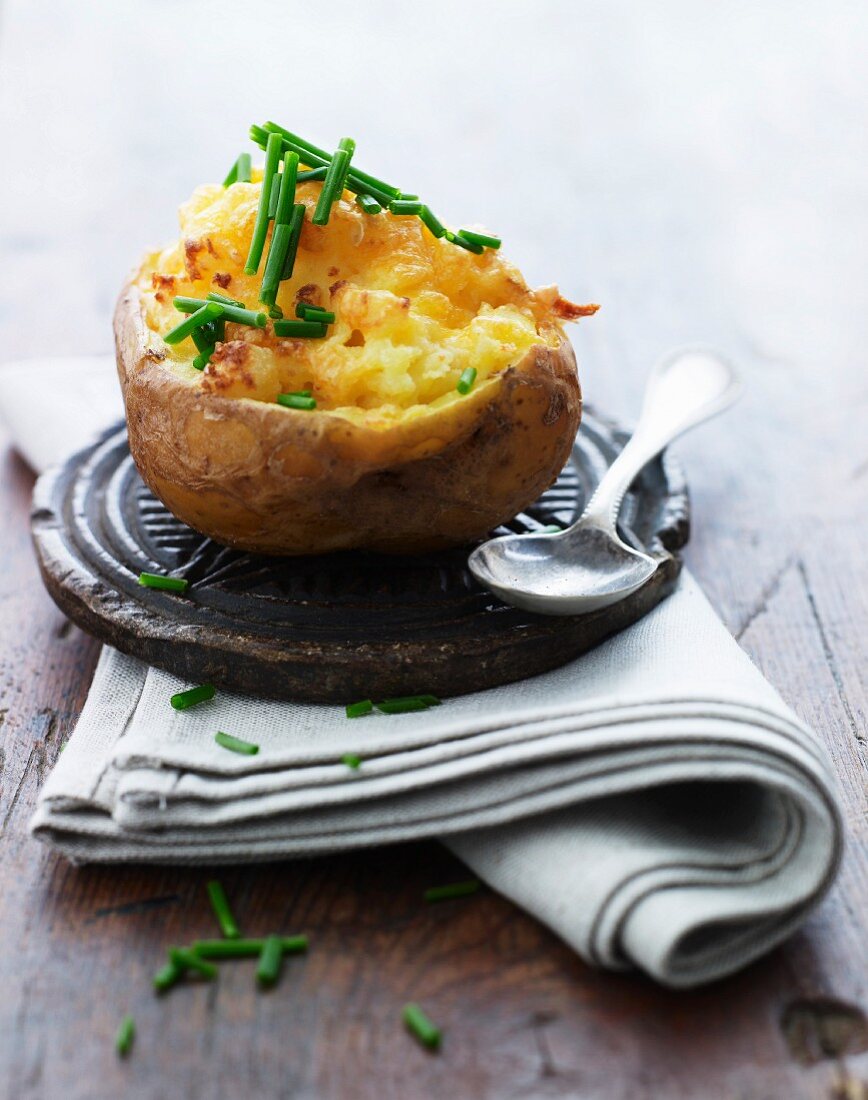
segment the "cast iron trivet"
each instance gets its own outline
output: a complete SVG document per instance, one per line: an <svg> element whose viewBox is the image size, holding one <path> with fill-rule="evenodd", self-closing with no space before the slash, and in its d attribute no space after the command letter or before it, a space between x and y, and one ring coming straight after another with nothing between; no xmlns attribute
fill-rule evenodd
<svg viewBox="0 0 868 1100"><path fill-rule="evenodd" d="M477 585L466 568L467 549L411 558L352 553L302 558L270 558L222 547L176 520L142 483L128 451L125 426L121 425L38 480L34 496L32 530L44 582L57 604L81 628L114 647L195 683L206 682L257 695L314 702L342 702L416 693L461 694L518 680L561 665L640 618L670 592L681 566L677 554L688 538L688 497L681 472L666 455L648 467L625 500L622 526L662 564L650 582L623 602L580 617L548 618L508 607ZM627 438L625 432L587 411L570 461L554 487L498 533L534 530L549 524L567 525L579 514L588 495ZM183 597L137 585L139 572L171 573L191 581Z"/></svg>

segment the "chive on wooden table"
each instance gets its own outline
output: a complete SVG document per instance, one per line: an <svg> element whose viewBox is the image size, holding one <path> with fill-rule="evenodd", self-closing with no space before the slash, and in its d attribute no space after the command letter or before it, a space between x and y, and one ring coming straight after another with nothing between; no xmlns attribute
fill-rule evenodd
<svg viewBox="0 0 868 1100"><path fill-rule="evenodd" d="M789 944L738 976L694 994L667 994L639 976L596 973L523 913L490 893L426 906L422 891L465 874L436 844L219 873L245 932L309 933L310 955L296 958L275 990L259 992L247 963L222 971L218 983L154 998L149 982L169 946L216 933L204 886L212 870L72 868L29 839L26 827L37 790L83 706L98 647L62 618L39 583L26 524L32 475L6 445L0 455L0 1095L18 1100L133 1097L512 1098L865 1097L868 895L865 745L868 590L865 562L868 434L866 430L864 254L868 217L864 193L867 15L844 1L771 5L503 3L447 1L398 10L388 0L320 6L303 51L291 45L301 11L270 4L51 4L46 0L0 0L0 127L7 155L1 181L0 345L3 358L108 350L112 298L137 253L171 236L175 207L202 178L222 179L253 119L283 117L328 142L353 132L368 162L457 222L486 221L533 283L558 281L567 294L604 305L574 336L587 395L598 409L629 420L652 360L675 344L698 340L717 346L743 368L749 391L740 406L677 448L692 485L694 533L685 558L740 643L829 747L840 775L850 844L835 892ZM445 1029L442 1052L428 1055L404 1033L399 1010L414 999ZM118 1061L113 1036L128 1011L138 1024L130 1058Z"/></svg>

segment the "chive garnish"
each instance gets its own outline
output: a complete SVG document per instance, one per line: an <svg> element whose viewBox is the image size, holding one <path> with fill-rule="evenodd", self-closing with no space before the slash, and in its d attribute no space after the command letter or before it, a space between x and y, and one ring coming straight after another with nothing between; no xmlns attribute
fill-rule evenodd
<svg viewBox="0 0 868 1100"><path fill-rule="evenodd" d="M447 230L446 237L451 243L456 244L473 253L481 255L484 251L484 247L476 243L463 236L461 232L455 233Z"/></svg>
<svg viewBox="0 0 868 1100"><path fill-rule="evenodd" d="M268 306L268 314L270 319L275 320L280 320L284 318L283 310L275 304L273 304Z"/></svg>
<svg viewBox="0 0 868 1100"><path fill-rule="evenodd" d="M311 411L317 407L316 400L311 396L306 396L300 393L286 393L277 395L277 403L284 407L299 410Z"/></svg>
<svg viewBox="0 0 868 1100"><path fill-rule="evenodd" d="M206 306L210 307L217 306L220 310L219 319L252 327L263 328L267 323L267 318L264 312L248 309L233 303L232 299L204 301L183 296L176 296L173 301L175 308L182 312L192 314L188 321L195 317L197 312Z"/></svg>
<svg viewBox="0 0 868 1100"><path fill-rule="evenodd" d="M406 200L410 201L419 199L419 195L416 194L408 193L402 191L398 197L402 200Z"/></svg>
<svg viewBox="0 0 868 1100"><path fill-rule="evenodd" d="M269 205L268 214L269 220L274 220L279 199L280 188L279 183L281 177L279 175L275 177L275 182L272 187L269 199Z"/></svg>
<svg viewBox="0 0 868 1100"><path fill-rule="evenodd" d="M429 694L422 694L417 697L424 702L430 707L433 706L441 706L441 700L436 696Z"/></svg>
<svg viewBox="0 0 868 1100"><path fill-rule="evenodd" d="M225 307L218 303L206 302L177 326L164 335L163 339L166 344L173 345L177 344L192 334L195 329L209 322L223 314Z"/></svg>
<svg viewBox="0 0 868 1100"><path fill-rule="evenodd" d="M206 888L214 912L223 935L228 939L240 939L240 932L230 908L229 903L221 883L216 880L210 880L207 884Z"/></svg>
<svg viewBox="0 0 868 1100"><path fill-rule="evenodd" d="M194 950L183 948L169 948L169 962L183 974L191 970L197 973L207 980L212 980L217 974L217 968L197 955Z"/></svg>
<svg viewBox="0 0 868 1100"><path fill-rule="evenodd" d="M297 135L270 121L262 127L251 127L251 136L256 143L264 147L268 132L277 132L288 142L291 149L294 143L303 163L312 164L311 156L317 160L316 167L330 162L332 156L324 150L301 138ZM386 205L390 198L398 198L401 194L401 190L353 166L349 174L353 183L363 185L351 187L355 191L364 191L378 198L377 191L386 196Z"/></svg>
<svg viewBox="0 0 868 1100"><path fill-rule="evenodd" d="M237 182L250 182L251 178L251 158L249 153L244 152L239 155L223 182L223 187L226 188Z"/></svg>
<svg viewBox="0 0 868 1100"><path fill-rule="evenodd" d="M135 1023L133 1017L128 1014L122 1020L117 1032L115 1043L116 1050L120 1057L125 1057L131 1049L135 1035Z"/></svg>
<svg viewBox="0 0 868 1100"><path fill-rule="evenodd" d="M349 768L353 770L358 770L362 763L362 758L355 754L351 753L346 753L341 758L341 762Z"/></svg>
<svg viewBox="0 0 868 1100"><path fill-rule="evenodd" d="M477 375L477 369L474 367L468 367L462 373L457 384L456 389L460 394L465 395L469 393L475 382Z"/></svg>
<svg viewBox="0 0 868 1100"><path fill-rule="evenodd" d="M430 1050L439 1049L441 1042L441 1032L427 1016L418 1004L411 1003L404 1006L402 1013L403 1020L408 1029L421 1044Z"/></svg>
<svg viewBox="0 0 868 1100"><path fill-rule="evenodd" d="M425 710L431 705L419 696L388 699L376 704L377 709L386 714L395 714L406 713Z"/></svg>
<svg viewBox="0 0 868 1100"><path fill-rule="evenodd" d="M460 229L459 234L462 238L475 244L496 250L500 248L502 243L501 239L493 236L465 229Z"/></svg>
<svg viewBox="0 0 868 1100"><path fill-rule="evenodd" d="M285 338L314 338L325 337L327 333L327 326L320 321L296 320L275 321L273 326L275 335Z"/></svg>
<svg viewBox="0 0 868 1100"><path fill-rule="evenodd" d="M399 215L421 215L424 207L421 202L414 200L396 199L389 203L389 209L392 214Z"/></svg>
<svg viewBox="0 0 868 1100"><path fill-rule="evenodd" d="M446 228L426 205L423 205L419 215L420 219L429 230L435 238L441 238L445 236L447 231Z"/></svg>
<svg viewBox="0 0 868 1100"><path fill-rule="evenodd" d="M259 746L220 731L215 734L215 742L226 749L240 754L253 755L257 754L259 750Z"/></svg>
<svg viewBox="0 0 868 1100"><path fill-rule="evenodd" d="M468 896L479 891L481 884L479 880L474 879L430 888L424 892L424 900L430 903Z"/></svg>
<svg viewBox="0 0 868 1100"><path fill-rule="evenodd" d="M182 976L182 972L174 963L170 962L154 975L153 982L154 987L157 992L164 992L171 988Z"/></svg>
<svg viewBox="0 0 868 1100"><path fill-rule="evenodd" d="M296 304L296 317L309 321L320 322L326 324L331 324L335 322L335 314L320 307L311 305L305 302L301 301Z"/></svg>
<svg viewBox="0 0 868 1100"><path fill-rule="evenodd" d="M325 178L327 171L327 167L323 166L306 171L302 171L298 173L297 180L299 183L308 181L321 180Z"/></svg>
<svg viewBox="0 0 868 1100"><path fill-rule="evenodd" d="M256 274L259 268L269 223L269 208L271 192L276 175L283 142L280 135L271 134L266 141L266 155L260 200L251 244L244 270L245 274L252 275Z"/></svg>
<svg viewBox="0 0 868 1100"><path fill-rule="evenodd" d="M332 158L320 193L312 220L313 224L323 226L328 224L332 207L340 198L349 168L354 145L351 138L343 138L340 143L339 147Z"/></svg>
<svg viewBox="0 0 868 1100"><path fill-rule="evenodd" d="M275 224L265 268L260 289L260 301L270 306L274 305L291 242L292 228L290 224Z"/></svg>
<svg viewBox="0 0 868 1100"><path fill-rule="evenodd" d="M219 303L225 305L245 309L245 302L212 291L207 294L207 300ZM190 300L195 302L195 299Z"/></svg>
<svg viewBox="0 0 868 1100"><path fill-rule="evenodd" d="M200 352L192 359L191 364L196 370L203 371L209 362L214 350L213 344Z"/></svg>
<svg viewBox="0 0 868 1100"><path fill-rule="evenodd" d="M276 208L275 218L276 224L289 224L294 205L299 161L298 153L286 152L283 159L284 168L280 180L279 197Z"/></svg>
<svg viewBox="0 0 868 1100"><path fill-rule="evenodd" d="M281 278L285 280L291 277L293 270L307 207L303 203L299 203L294 206L290 222L291 233L289 246Z"/></svg>
<svg viewBox="0 0 868 1100"><path fill-rule="evenodd" d="M261 986L271 986L275 984L279 976L282 962L283 952L282 938L272 934L266 938L263 944L256 973L256 977Z"/></svg>
<svg viewBox="0 0 868 1100"><path fill-rule="evenodd" d="M176 592L185 592L189 585L189 581L187 579L154 574L147 572L141 572L138 579L139 585L146 587Z"/></svg>
<svg viewBox="0 0 868 1100"><path fill-rule="evenodd" d="M260 956L265 940L260 938L230 939L195 941L191 948L200 959L230 959ZM303 953L308 950L309 940L305 934L281 938L283 955Z"/></svg>
<svg viewBox="0 0 868 1100"><path fill-rule="evenodd" d="M171 706L177 710L185 710L202 702L213 699L215 692L215 687L211 684L204 684L173 695L170 700Z"/></svg>
<svg viewBox="0 0 868 1100"><path fill-rule="evenodd" d="M346 706L346 714L347 718L356 718L370 714L373 710L373 703L370 699L353 703Z"/></svg>
<svg viewBox="0 0 868 1100"><path fill-rule="evenodd" d="M202 371L209 361L215 349L216 340L214 321L194 330L191 334L194 343L199 353L192 361L193 367Z"/></svg>
<svg viewBox="0 0 868 1100"><path fill-rule="evenodd" d="M370 215L375 215L380 214L383 208L374 197L368 194L357 194L355 200L358 206L366 213Z"/></svg>

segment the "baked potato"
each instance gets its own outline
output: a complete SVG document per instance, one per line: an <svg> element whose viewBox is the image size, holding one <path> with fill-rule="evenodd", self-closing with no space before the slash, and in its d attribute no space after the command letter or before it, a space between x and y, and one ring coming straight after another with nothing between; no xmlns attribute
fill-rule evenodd
<svg viewBox="0 0 868 1100"><path fill-rule="evenodd" d="M165 250L147 255L120 294L115 316L117 361L133 458L147 485L177 518L221 543L267 554L296 555L359 548L395 553L419 553L476 540L535 500L563 468L580 421L581 397L574 354L559 322L594 311L565 301L554 287L532 292L514 267L491 248L478 255L433 236L418 219L383 212L371 217L346 194L335 203L327 226L304 221L292 277L281 283L276 305L289 318L300 301L334 311L335 321L323 339L280 339L270 321L263 329L229 322L204 371L193 368L196 351L189 340L170 347L162 338L179 320L172 297L220 292L253 307L259 294L259 280L243 271L259 203L263 174L255 169L249 182L201 186L180 210L181 237ZM286 408L275 400L284 393L311 392L316 408ZM296 201L313 210L322 184L314 180L297 186ZM470 393L458 392L457 382L470 366L477 376Z"/></svg>

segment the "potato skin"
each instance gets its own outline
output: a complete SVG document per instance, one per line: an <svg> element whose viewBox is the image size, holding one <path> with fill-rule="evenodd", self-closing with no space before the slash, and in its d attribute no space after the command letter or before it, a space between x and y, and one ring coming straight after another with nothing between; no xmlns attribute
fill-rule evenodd
<svg viewBox="0 0 868 1100"><path fill-rule="evenodd" d="M303 555L358 548L390 553L421 553L475 541L529 505L554 481L567 459L581 418L581 396L573 350L565 337L557 348L537 345L517 364L449 406L407 420L385 430L366 427L326 411L301 411L252 400L211 395L162 364L163 353L143 321L138 289L129 282L120 295L114 321L118 371L124 396L131 453L146 484L178 519L222 544L272 555Z"/></svg>

